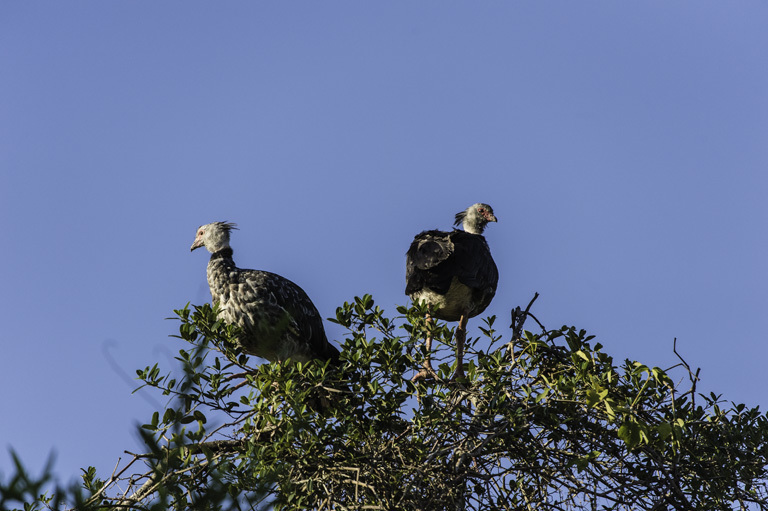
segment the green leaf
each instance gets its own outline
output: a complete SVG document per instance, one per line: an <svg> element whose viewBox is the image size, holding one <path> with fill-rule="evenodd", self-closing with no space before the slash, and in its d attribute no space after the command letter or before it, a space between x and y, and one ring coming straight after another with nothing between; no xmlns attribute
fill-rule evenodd
<svg viewBox="0 0 768 511"><path fill-rule="evenodd" d="M581 350L579 350L575 352L575 354L586 361L590 361L590 358Z"/></svg>
<svg viewBox="0 0 768 511"><path fill-rule="evenodd" d="M671 436L673 432L673 426L668 422L664 422L659 424L656 428L660 438L663 440L665 440Z"/></svg>
<svg viewBox="0 0 768 511"><path fill-rule="evenodd" d="M589 389L586 394L586 404L589 408L593 408L600 400L600 396L598 392L593 389Z"/></svg>
<svg viewBox="0 0 768 511"><path fill-rule="evenodd" d="M644 436L643 430L640 424L634 421L625 421L619 429L618 432L618 437L625 442L629 449L633 449L639 445Z"/></svg>

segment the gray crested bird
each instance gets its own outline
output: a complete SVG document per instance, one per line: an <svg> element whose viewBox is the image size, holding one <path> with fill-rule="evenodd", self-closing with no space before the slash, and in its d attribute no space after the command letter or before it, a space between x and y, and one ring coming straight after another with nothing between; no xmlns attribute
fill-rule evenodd
<svg viewBox="0 0 768 511"><path fill-rule="evenodd" d="M482 313L494 298L498 282L498 270L483 234L488 222L498 222L492 208L485 203L476 203L455 216L455 226L462 225L464 231L456 229L450 232L435 230L423 231L414 238L406 255L406 293L414 303L425 302L428 308L427 322L434 318L459 323L455 333L457 348L457 367L453 378L463 377L463 352L468 319ZM428 336L426 340L427 353L423 368L413 379L435 377L430 358L432 338Z"/></svg>
<svg viewBox="0 0 768 511"><path fill-rule="evenodd" d="M199 227L191 251L204 246L212 255L207 267L207 278L213 302L219 304L219 315L225 322L239 326L241 333L237 341L243 352L272 361L282 361L305 362L313 359L338 361L339 351L327 340L320 314L304 290L291 281L279 275L265 271L238 268L233 260L233 251L230 245L230 232L237 228L235 223L213 222Z"/></svg>

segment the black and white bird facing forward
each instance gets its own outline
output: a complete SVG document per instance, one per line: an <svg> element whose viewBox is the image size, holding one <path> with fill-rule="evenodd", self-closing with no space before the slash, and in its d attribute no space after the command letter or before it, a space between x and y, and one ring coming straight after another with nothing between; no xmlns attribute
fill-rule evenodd
<svg viewBox="0 0 768 511"><path fill-rule="evenodd" d="M273 361L285 361L304 362L314 359L337 361L339 356L339 351L327 341L321 316L307 294L297 285L282 276L264 271L237 268L233 260L233 251L229 243L231 230L236 229L236 223L214 222L199 227L191 251L205 246L212 255L207 267L207 278L213 302L219 304L219 314L225 322L238 326L242 332L238 340L243 352Z"/></svg>
<svg viewBox="0 0 768 511"><path fill-rule="evenodd" d="M414 303L425 302L429 310L428 322L433 318L459 322L455 335L457 344L457 367L454 377L463 377L463 347L466 336L466 327L468 319L482 313L494 297L498 282L498 271L483 233L488 223L498 221L492 209L488 204L476 203L455 216L455 226L462 225L463 231L455 229L450 232L435 230L423 231L414 238L407 253L406 268L406 293ZM432 339L428 337L426 341L427 356L424 363L424 369L415 376L413 380L434 375L429 355Z"/></svg>

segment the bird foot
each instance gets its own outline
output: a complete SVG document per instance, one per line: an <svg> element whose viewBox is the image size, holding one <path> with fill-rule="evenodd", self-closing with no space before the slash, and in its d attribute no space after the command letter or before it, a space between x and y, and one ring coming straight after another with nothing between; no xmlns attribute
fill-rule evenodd
<svg viewBox="0 0 768 511"><path fill-rule="evenodd" d="M424 380L428 379L441 380L432 367L431 363L429 361L425 361L421 370L416 375L412 377L411 381L414 382L424 379ZM460 383L466 379L463 364L457 368L451 378L445 381L445 383Z"/></svg>
<svg viewBox="0 0 768 511"><path fill-rule="evenodd" d="M432 379L439 380L438 376L432 367L430 362L426 360L423 365L423 367L410 381L415 382L424 379Z"/></svg>

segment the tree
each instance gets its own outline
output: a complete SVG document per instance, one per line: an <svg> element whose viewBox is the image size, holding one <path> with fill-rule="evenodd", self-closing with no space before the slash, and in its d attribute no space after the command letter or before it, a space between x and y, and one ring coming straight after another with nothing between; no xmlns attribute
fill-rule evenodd
<svg viewBox="0 0 768 511"><path fill-rule="evenodd" d="M628 360L619 365L583 331L570 327L546 330L529 310L514 309L510 329L498 332L494 316L486 319L477 337L467 339L466 379L450 381L453 330L445 324L426 322L423 307L398 308L399 317L389 319L368 294L338 308L334 321L348 328L340 368L317 363L257 365L238 352L233 341L237 331L218 320L215 308L205 305L175 311L180 322L178 338L189 344L178 353L183 372L164 372L156 365L136 372L143 385L174 398L172 407L157 411L142 429L147 451L136 454L110 476L99 479L92 468L84 470L82 488L52 489L47 497L38 497L47 479L27 477L19 462L15 476L0 483L0 508L23 504L25 509L313 509L493 510L630 509L768 509L766 466L768 427L765 414L741 404L725 404L719 396L697 394L698 375L683 361L667 371ZM423 341L428 332L440 347L433 360L445 357L438 368L438 378L414 383L409 380L424 359ZM522 329L527 319L536 326L535 332ZM671 376L682 377L686 386L676 385Z"/></svg>

